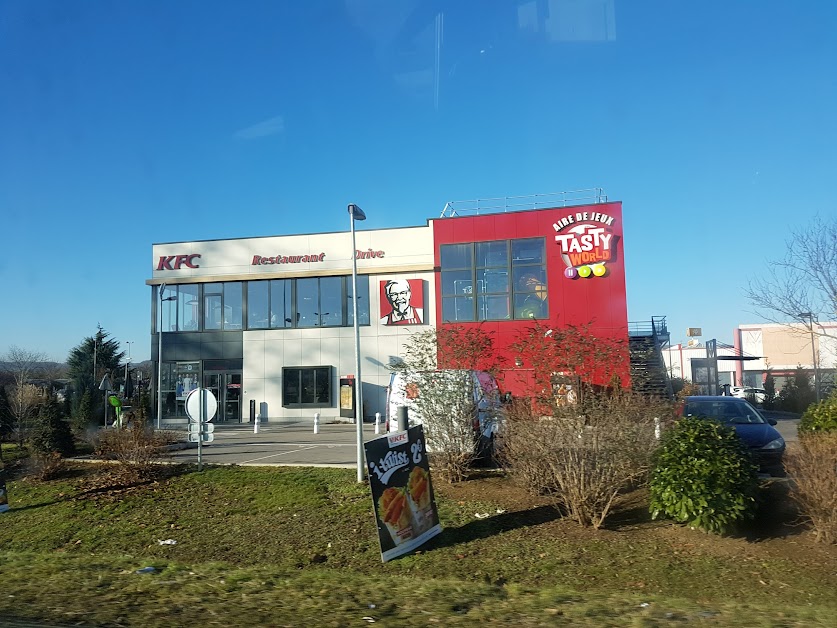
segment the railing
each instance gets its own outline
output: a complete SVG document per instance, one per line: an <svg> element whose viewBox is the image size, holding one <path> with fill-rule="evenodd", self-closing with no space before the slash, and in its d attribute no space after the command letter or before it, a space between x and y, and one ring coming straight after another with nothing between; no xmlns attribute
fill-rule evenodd
<svg viewBox="0 0 837 628"><path fill-rule="evenodd" d="M630 337L634 337L651 336L662 341L668 341L669 337L665 316L652 317L651 321L633 322L628 322L628 331Z"/></svg>
<svg viewBox="0 0 837 628"><path fill-rule="evenodd" d="M517 196L500 197L447 202L441 213L440 218L487 213L494 213L556 207L589 203L604 203L609 200L601 187L571 191Z"/></svg>

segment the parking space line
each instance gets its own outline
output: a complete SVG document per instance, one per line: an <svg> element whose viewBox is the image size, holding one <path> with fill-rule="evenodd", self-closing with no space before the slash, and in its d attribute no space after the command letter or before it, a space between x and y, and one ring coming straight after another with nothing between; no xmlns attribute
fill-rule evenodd
<svg viewBox="0 0 837 628"><path fill-rule="evenodd" d="M310 449L314 449L320 446L318 445L312 445L314 446L301 447L292 451L288 451L270 455L250 460L244 461L244 463L251 463L269 458L272 458Z"/></svg>

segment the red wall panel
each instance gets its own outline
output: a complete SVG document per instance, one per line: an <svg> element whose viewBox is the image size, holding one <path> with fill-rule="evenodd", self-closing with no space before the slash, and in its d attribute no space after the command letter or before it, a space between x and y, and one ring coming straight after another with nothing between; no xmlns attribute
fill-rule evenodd
<svg viewBox="0 0 837 628"><path fill-rule="evenodd" d="M589 325L593 335L627 342L627 315L622 214L621 201L598 204L466 217L442 218L433 221L434 245L434 261L437 271L435 286L438 326L443 327L441 310L440 245L448 244L539 237L545 238L549 303L549 318L539 323L558 329L570 325ZM510 320L482 322L484 330L495 332L496 345L510 367L514 366L514 358L507 348L531 322ZM611 255L604 263L606 275L569 278L564 275L569 263L575 268L581 267L581 256ZM512 383L518 379L507 374L503 379L514 394L526 394ZM598 238L599 246L590 249L590 244ZM628 364L622 369L627 382ZM607 247L603 246L604 238L609 236Z"/></svg>

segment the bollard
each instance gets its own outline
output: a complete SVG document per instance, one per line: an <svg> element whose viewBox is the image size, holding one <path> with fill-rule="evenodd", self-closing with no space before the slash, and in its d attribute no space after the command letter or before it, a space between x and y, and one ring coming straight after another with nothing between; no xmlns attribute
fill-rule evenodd
<svg viewBox="0 0 837 628"><path fill-rule="evenodd" d="M380 425L381 413L376 411L375 416L375 435L380 434Z"/></svg>
<svg viewBox="0 0 837 628"><path fill-rule="evenodd" d="M254 433L257 434L259 433L260 421L260 415L255 416L254 425Z"/></svg>
<svg viewBox="0 0 837 628"><path fill-rule="evenodd" d="M318 434L319 432L319 423L320 413L315 413L314 416L314 434Z"/></svg>
<svg viewBox="0 0 837 628"><path fill-rule="evenodd" d="M251 399L249 403L250 421L254 423L256 418L256 403L254 399Z"/></svg>
<svg viewBox="0 0 837 628"><path fill-rule="evenodd" d="M654 419L654 429L655 437L658 441L660 439L661 433L660 419L656 416Z"/></svg>
<svg viewBox="0 0 837 628"><path fill-rule="evenodd" d="M408 406L398 406L397 411L397 425L398 431L404 431L408 430L409 425L408 418Z"/></svg>

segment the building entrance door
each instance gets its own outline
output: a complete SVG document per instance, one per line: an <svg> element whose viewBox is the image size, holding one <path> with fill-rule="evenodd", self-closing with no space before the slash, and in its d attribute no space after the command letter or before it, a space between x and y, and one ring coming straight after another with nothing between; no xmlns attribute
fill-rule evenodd
<svg viewBox="0 0 837 628"><path fill-rule="evenodd" d="M218 411L214 422L225 423L241 423L241 391L242 375L241 371L222 371L218 372L204 372L204 387L212 392L218 401Z"/></svg>

